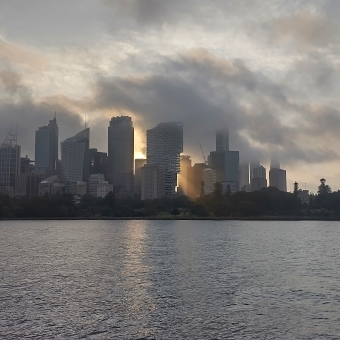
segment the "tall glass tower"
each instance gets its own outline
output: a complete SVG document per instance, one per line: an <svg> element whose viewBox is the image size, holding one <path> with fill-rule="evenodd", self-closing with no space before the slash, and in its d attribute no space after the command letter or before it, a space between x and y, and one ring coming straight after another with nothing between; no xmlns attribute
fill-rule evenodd
<svg viewBox="0 0 340 340"><path fill-rule="evenodd" d="M89 175L89 127L74 136L67 139L61 142L61 156L62 178L63 182L88 181Z"/></svg>
<svg viewBox="0 0 340 340"><path fill-rule="evenodd" d="M147 131L147 164L158 165L164 168L165 172L165 196L170 195L175 193L175 189L177 185L177 174L180 173L180 153L183 152L183 124L180 122L175 122L173 123L160 123L154 128Z"/></svg>
<svg viewBox="0 0 340 340"><path fill-rule="evenodd" d="M112 117L108 130L108 182L113 185L114 192L123 194L124 195L133 195L134 187L133 175L134 161L134 129L131 117L127 116L120 116L116 117Z"/></svg>
<svg viewBox="0 0 340 340"><path fill-rule="evenodd" d="M10 131L7 136L3 143L0 147L0 186L5 187L15 188L15 183L16 177L20 172L20 153L21 149L19 145L17 145L17 134Z"/></svg>
<svg viewBox="0 0 340 340"><path fill-rule="evenodd" d="M37 170L41 170L45 171L47 175L52 175L56 174L57 169L58 153L58 128L56 118L55 116L52 120L50 120L48 125L46 126L39 127L35 134L35 166Z"/></svg>

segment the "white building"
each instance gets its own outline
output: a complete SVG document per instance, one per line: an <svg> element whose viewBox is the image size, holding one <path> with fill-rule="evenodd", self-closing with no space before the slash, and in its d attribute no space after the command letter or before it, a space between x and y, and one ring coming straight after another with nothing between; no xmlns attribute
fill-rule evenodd
<svg viewBox="0 0 340 340"><path fill-rule="evenodd" d="M216 182L216 171L210 168L207 168L202 171L202 179L204 183L204 194L211 194L214 190L214 185Z"/></svg>
<svg viewBox="0 0 340 340"><path fill-rule="evenodd" d="M103 198L111 191L113 191L113 185L108 183L108 181L105 181L105 178L103 174L91 174L89 179L88 186L88 193L93 196L96 197L103 197Z"/></svg>

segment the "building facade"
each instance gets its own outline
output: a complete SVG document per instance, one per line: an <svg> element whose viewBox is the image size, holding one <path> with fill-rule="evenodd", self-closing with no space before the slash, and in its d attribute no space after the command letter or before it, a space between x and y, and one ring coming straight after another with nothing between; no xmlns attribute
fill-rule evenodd
<svg viewBox="0 0 340 340"><path fill-rule="evenodd" d="M203 187L205 195L210 194L214 191L214 185L216 182L216 171L210 168L204 168L206 169L202 170L202 179L204 187Z"/></svg>
<svg viewBox="0 0 340 340"><path fill-rule="evenodd" d="M62 178L63 182L74 182L81 181L85 182L88 181L89 175L89 127L74 136L67 139L61 142L61 156Z"/></svg>
<svg viewBox="0 0 340 340"><path fill-rule="evenodd" d="M165 169L158 165L149 164L145 164L141 169L141 200L154 199L161 198L165 196Z"/></svg>
<svg viewBox="0 0 340 340"><path fill-rule="evenodd" d="M198 197L203 193L202 188L204 192L203 175L203 170L209 168L209 166L204 163L195 163L194 166L187 169L187 196L192 199L194 199Z"/></svg>
<svg viewBox="0 0 340 340"><path fill-rule="evenodd" d="M19 145L17 145L17 134L10 131L3 143L0 147L0 186L4 190L6 190L14 195L16 177L20 174L20 155L21 149ZM11 189L5 189L9 187Z"/></svg>
<svg viewBox="0 0 340 340"><path fill-rule="evenodd" d="M267 187L266 168L263 166L261 165L257 167L254 166L252 169L251 176L251 189L252 191L256 191L261 189Z"/></svg>
<svg viewBox="0 0 340 340"><path fill-rule="evenodd" d="M276 187L280 190L286 192L287 190L286 171L286 170L276 168L272 168L269 172L269 185L275 187Z"/></svg>
<svg viewBox="0 0 340 340"><path fill-rule="evenodd" d="M147 160L145 159L135 159L135 166L134 185L134 192L139 198L141 195L141 170L144 165L145 165Z"/></svg>
<svg viewBox="0 0 340 340"><path fill-rule="evenodd" d="M183 150L183 124L179 122L172 123L160 123L154 128L147 131L147 165L157 165L163 168L165 173L165 195L168 196L174 195L176 191L177 181L177 174L180 173L180 154Z"/></svg>
<svg viewBox="0 0 340 340"><path fill-rule="evenodd" d="M187 195L188 190L187 186L187 176L188 168L191 168L191 160L190 156L186 155L181 155L180 158L180 173L178 176L178 190L181 194L186 195Z"/></svg>
<svg viewBox="0 0 340 340"><path fill-rule="evenodd" d="M50 120L48 125L46 126L39 127L35 134L35 166L37 170L46 172L47 175L52 175L56 174L57 170L58 152L58 128L56 118L55 116L52 120Z"/></svg>
<svg viewBox="0 0 340 340"><path fill-rule="evenodd" d="M134 129L131 117L125 116L118 117L112 117L108 130L108 182L113 185L113 189L117 193L128 195L133 195L133 185L134 149Z"/></svg>
<svg viewBox="0 0 340 340"><path fill-rule="evenodd" d="M90 157L89 166L89 175L94 174L103 174L105 178L106 181L107 179L107 153L103 152L98 152L98 150L94 148L90 148L92 149L89 149L89 159Z"/></svg>

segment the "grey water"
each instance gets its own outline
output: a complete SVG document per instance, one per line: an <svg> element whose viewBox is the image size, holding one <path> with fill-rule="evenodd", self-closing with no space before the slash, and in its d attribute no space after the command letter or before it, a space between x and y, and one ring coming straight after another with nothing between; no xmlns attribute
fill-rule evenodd
<svg viewBox="0 0 340 340"><path fill-rule="evenodd" d="M0 226L0 339L9 339L340 339L340 222L180 221L1 221Z"/></svg>

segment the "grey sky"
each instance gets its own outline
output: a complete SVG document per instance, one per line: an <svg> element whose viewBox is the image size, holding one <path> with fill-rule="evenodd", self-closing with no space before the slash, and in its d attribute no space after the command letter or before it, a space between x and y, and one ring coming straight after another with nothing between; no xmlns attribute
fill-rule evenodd
<svg viewBox="0 0 340 340"><path fill-rule="evenodd" d="M338 94L340 89L339 1L320 0L253 0L221 1L196 0L168 1L146 0L97 1L93 0L63 1L27 0L0 1L0 138L4 139L10 125L18 123L22 153L34 157L34 133L38 126L45 125L57 110L61 141L83 128L83 118L86 113L89 118L91 130L91 146L103 150L107 149L107 129L109 118L114 115L133 115L136 128L136 156L140 156L145 146L145 130L163 121L183 120L185 136L185 153L192 155L195 161L202 161L198 144L202 144L206 153L214 148L214 130L222 125L229 125L231 133L231 147L240 150L242 160L260 159L267 166L271 155L280 156L281 164L288 172L288 188L294 181L305 182L314 191L320 178L325 177L333 189L340 188L338 137L340 118Z"/></svg>

